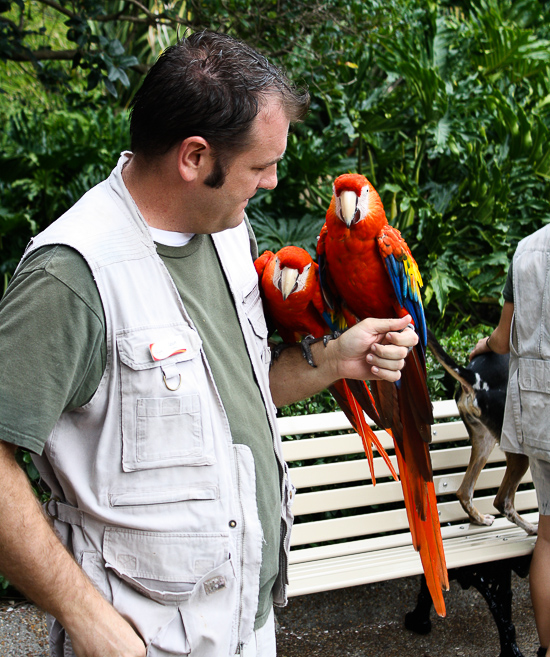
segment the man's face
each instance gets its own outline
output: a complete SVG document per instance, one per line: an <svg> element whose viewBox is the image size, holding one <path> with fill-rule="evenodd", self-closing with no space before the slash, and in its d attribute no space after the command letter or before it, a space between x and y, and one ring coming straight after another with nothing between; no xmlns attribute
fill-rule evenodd
<svg viewBox="0 0 550 657"><path fill-rule="evenodd" d="M203 179L201 188L197 190L196 202L191 210L197 224L188 232L213 233L237 226L243 221L245 209L249 199L253 197L259 189L274 189L277 184L277 164L283 157L286 147L289 122L278 101L273 100L264 107L254 120L249 147L243 152L231 159L223 185L215 189L204 183L215 166L214 157L210 158L209 167Z"/></svg>

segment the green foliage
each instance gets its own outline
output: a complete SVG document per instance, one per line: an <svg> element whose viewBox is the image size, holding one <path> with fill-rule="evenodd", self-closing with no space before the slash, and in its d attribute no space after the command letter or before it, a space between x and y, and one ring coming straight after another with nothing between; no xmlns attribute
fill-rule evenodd
<svg viewBox="0 0 550 657"><path fill-rule="evenodd" d="M280 417L285 417L309 414L313 414L331 412L339 410L339 408L331 394L325 390L312 397L281 408L278 413Z"/></svg>
<svg viewBox="0 0 550 657"><path fill-rule="evenodd" d="M180 29L215 28L249 41L290 72L293 79L308 84L313 100L310 117L291 134L277 190L257 194L249 210L262 249L294 243L313 251L330 197L333 178L347 170L364 172L381 194L390 222L402 231L423 273L426 312L431 326L450 327L456 314L469 318L471 324L496 321L502 285L509 260L519 240L550 220L550 28L546 19L550 2L534 0L478 0L459 3L412 0L331 0L307 3L282 0L229 0L128 3L89 1L72 3L65 14L49 3L33 0L22 13L20 2L8 2L11 11L0 13L4 41L0 41L0 58L13 59L15 52L42 50L55 34L52 50L76 46L80 57L69 70L64 62L40 61L41 70L57 66L67 76L63 84L73 90L71 106L87 97L95 106L104 100L92 89L99 79L119 90L121 106L130 98L123 84L137 83L136 72L145 70L164 46L174 42ZM140 65L118 62L117 57L136 57ZM18 34L3 17L23 26Z"/></svg>
<svg viewBox="0 0 550 657"><path fill-rule="evenodd" d="M128 147L127 122L124 113L116 113L106 106L98 112L77 112L61 111L54 114L47 112L37 115L23 110L9 118L0 137L0 242L1 251L0 272L6 283L31 236L60 216L89 189L107 176L115 164L117 154Z"/></svg>

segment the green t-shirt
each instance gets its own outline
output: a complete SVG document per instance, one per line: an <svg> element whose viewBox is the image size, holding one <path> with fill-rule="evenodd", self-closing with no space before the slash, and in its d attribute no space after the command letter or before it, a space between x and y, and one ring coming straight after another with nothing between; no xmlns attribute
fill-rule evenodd
<svg viewBox="0 0 550 657"><path fill-rule="evenodd" d="M105 321L101 300L90 270L80 255L67 246L43 247L31 254L13 280L0 304L0 375L0 438L40 454L60 414L83 405L92 397L102 376L106 360ZM202 339L203 346L227 414L234 442L248 445L253 452L256 471L258 509L264 535L259 604L255 627L262 627L272 606L271 592L278 570L280 531L280 477L265 408L253 371L230 292L210 236L197 235L184 247L171 247L157 244L157 251L165 264Z"/></svg>

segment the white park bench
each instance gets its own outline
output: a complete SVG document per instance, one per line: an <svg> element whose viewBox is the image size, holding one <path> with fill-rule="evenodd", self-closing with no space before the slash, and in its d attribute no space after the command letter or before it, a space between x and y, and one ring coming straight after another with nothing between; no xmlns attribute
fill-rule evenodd
<svg viewBox="0 0 550 657"><path fill-rule="evenodd" d="M422 574L421 560L413 548L400 483L393 480L382 458L375 458L376 487L372 484L361 441L341 412L278 418L279 426L283 439L283 454L291 469L291 479L297 490L292 508L296 518L292 534L289 573L289 596L295 596ZM446 560L450 578L458 580L465 589L473 585L484 595L496 621L501 641L501 657L521 655L515 641L515 630L511 620L511 571L526 576L535 539L500 515L491 503L505 471L505 455L497 445L478 480L474 501L479 511L497 516L492 526L472 525L455 496L468 464L471 449L466 428L460 419L455 400L434 402L433 441L430 448ZM538 517L536 497L528 470L515 498L516 509L529 521L536 524ZM407 615L406 626L418 632L429 632L431 602L423 581L416 611ZM392 439L385 431L377 431L377 435L397 468Z"/></svg>

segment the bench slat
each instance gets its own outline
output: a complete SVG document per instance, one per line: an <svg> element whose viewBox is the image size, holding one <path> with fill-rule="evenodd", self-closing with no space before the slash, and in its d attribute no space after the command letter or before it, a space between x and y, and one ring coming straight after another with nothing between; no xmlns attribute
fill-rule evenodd
<svg viewBox="0 0 550 657"><path fill-rule="evenodd" d="M306 433L315 433L350 429L351 425L342 411L316 414L309 415L278 418L277 422L281 436L292 435L298 435ZM433 409L434 419L441 419L458 416L458 409L454 400L445 400L433 402ZM367 418L370 425L373 425L372 421Z"/></svg>
<svg viewBox="0 0 550 657"><path fill-rule="evenodd" d="M329 490L296 494L293 506L293 512L295 516L334 510L385 504L399 501L403 503L403 496L401 483L393 481L379 483L373 488L372 484ZM447 474L433 477L436 494L455 494L462 482L465 473L461 472L456 474ZM476 490L481 490L489 488L498 488L503 478L506 467L484 469L477 480ZM532 480L529 470L521 481L529 484Z"/></svg>
<svg viewBox="0 0 550 657"><path fill-rule="evenodd" d="M290 469L290 477L295 487L299 489L355 481L370 481L371 477L366 457L352 461L344 461L334 463L295 467ZM434 472L442 470L461 467L466 468L470 458L471 450L469 446L440 450L431 450L432 468ZM381 457L374 457L374 464L375 478L391 477L389 470ZM505 454L496 446L490 456L487 463L505 463ZM390 460L397 470L396 457L391 455ZM378 488L379 483L373 488Z"/></svg>
<svg viewBox="0 0 550 657"><path fill-rule="evenodd" d="M405 507L376 513L353 515L325 520L298 523L293 526L290 545L294 546L375 534L394 531L408 531L408 522ZM467 517L458 501L439 503L438 508L441 523L454 522L467 522ZM537 509L536 495L534 489L516 492L515 506L518 511ZM475 498L476 505L480 512L494 514L498 513L492 505L493 496Z"/></svg>
<svg viewBox="0 0 550 657"><path fill-rule="evenodd" d="M343 455L358 454L363 453L363 448L361 440L357 433L351 433L317 438L287 440L283 442L283 455L287 462L307 460L314 458L324 458ZM462 421L446 423L432 426L432 443L436 445L447 442L468 439L468 433ZM380 441L385 450L389 450L394 448L393 440L386 431L374 431L375 434Z"/></svg>
<svg viewBox="0 0 550 657"><path fill-rule="evenodd" d="M289 564L295 564L338 557L346 555L390 549L400 546L412 546L412 539L409 531L396 534L379 536L311 547L293 549L290 554ZM441 532L444 543L448 539L481 534L494 533L500 535L504 532L515 528L505 517L497 517L492 526L476 525L466 522L462 524L446 525L441 528ZM523 515L524 519L536 525L538 521L538 512L530 512Z"/></svg>

